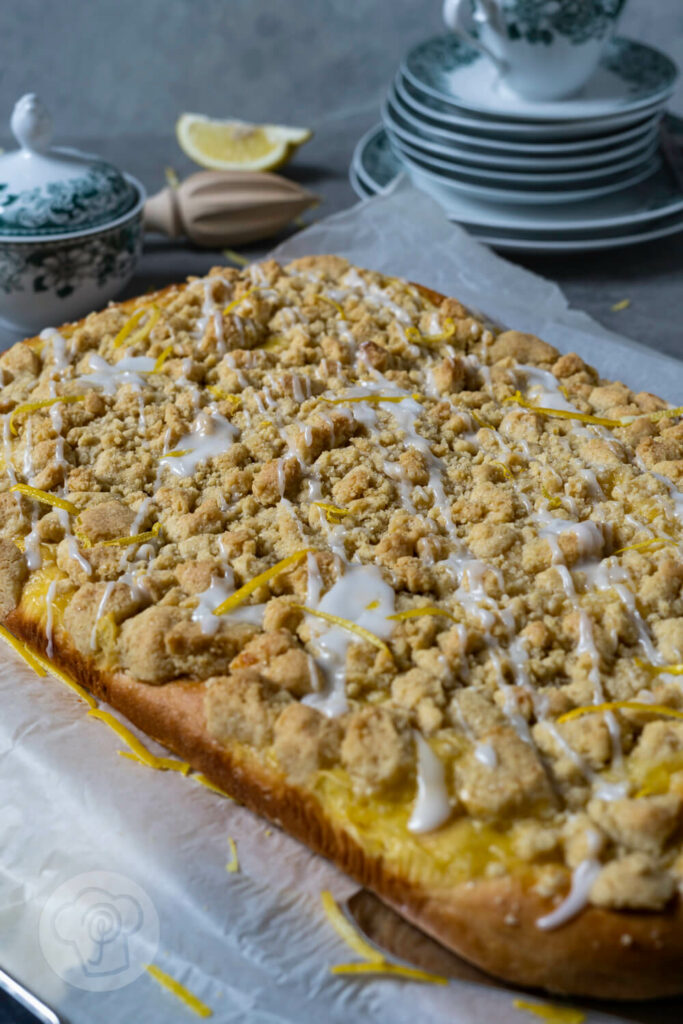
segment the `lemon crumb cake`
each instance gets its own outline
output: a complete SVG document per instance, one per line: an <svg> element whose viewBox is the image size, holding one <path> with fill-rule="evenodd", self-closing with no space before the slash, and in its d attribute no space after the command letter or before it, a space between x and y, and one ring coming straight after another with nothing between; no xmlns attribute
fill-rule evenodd
<svg viewBox="0 0 683 1024"><path fill-rule="evenodd" d="M228 269L90 315L83 321L17 344L1 356L3 429L0 552L0 618L10 632L228 792L328 857L434 937L487 971L517 984L606 997L649 997L682 991L683 631L683 493L683 413L653 395L600 379L594 368L526 333L495 330L450 297L325 256Z"/></svg>

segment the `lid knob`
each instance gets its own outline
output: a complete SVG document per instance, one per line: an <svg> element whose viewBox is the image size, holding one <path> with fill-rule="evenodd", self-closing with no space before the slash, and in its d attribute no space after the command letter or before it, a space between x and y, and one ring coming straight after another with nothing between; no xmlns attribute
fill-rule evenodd
<svg viewBox="0 0 683 1024"><path fill-rule="evenodd" d="M21 97L17 102L14 107L10 122L12 131L23 151L40 153L44 152L49 148L52 137L53 129L52 118L38 96L32 92Z"/></svg>

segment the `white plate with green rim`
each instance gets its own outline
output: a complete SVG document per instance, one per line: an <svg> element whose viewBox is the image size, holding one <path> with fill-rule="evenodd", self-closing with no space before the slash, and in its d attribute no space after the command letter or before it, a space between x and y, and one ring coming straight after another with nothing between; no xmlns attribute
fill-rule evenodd
<svg viewBox="0 0 683 1024"><path fill-rule="evenodd" d="M542 169L527 171L509 170L503 167L489 168L462 162L456 156L449 159L434 156L402 141L389 130L390 141L400 159L412 160L438 176L457 179L462 174L473 176L484 183L515 188L544 187L588 187L592 184L598 186L609 183L609 179L631 169L645 167L655 155L658 149L658 139L654 138L643 148L627 157L599 167L549 171Z"/></svg>
<svg viewBox="0 0 683 1024"><path fill-rule="evenodd" d="M450 159L482 167L501 167L512 170L547 170L598 167L642 151L657 138L659 122L658 116L646 122L636 135L625 142L577 153L555 152L533 156L525 154L519 155L514 151L482 149L468 144L435 141L426 133L414 128L387 98L382 108L382 121L389 135L396 138L400 146L405 145L433 156Z"/></svg>
<svg viewBox="0 0 683 1024"><path fill-rule="evenodd" d="M507 203L495 204L477 201L464 195L450 194L447 199L435 195L452 219L488 228L538 232L547 236L559 231L574 230L598 231L624 225L644 225L683 211L683 194L667 167L663 166L655 174L636 185L596 199L568 204L536 206ZM385 191L405 168L391 150L388 137L382 126L378 125L368 131L357 144L352 162L354 172L368 191ZM683 136L683 119L668 114L667 126L671 134ZM425 178L425 190L434 196L431 182Z"/></svg>
<svg viewBox="0 0 683 1024"><path fill-rule="evenodd" d="M541 234L518 232L497 232L461 221L461 225L480 241L501 251L520 252L530 255L564 255L606 250L637 244L665 237L683 231L683 211L670 217L660 218L638 230L629 225L603 232L580 232L569 234L557 233L550 238ZM363 184L352 167L349 174L351 185L360 199L365 200L379 193Z"/></svg>
<svg viewBox="0 0 683 1024"><path fill-rule="evenodd" d="M536 139L511 138L506 135L500 136L486 123L484 134L478 134L466 128L440 125L412 109L399 94L400 80L396 79L388 91L387 100L398 113L408 126L436 141L477 147L483 150L492 150L509 153L527 153L531 155L571 154L601 149L612 144L620 144L638 137L641 133L657 124L663 111L659 105L655 112L640 118L634 123L616 130L602 131L597 134L573 138L553 138L549 135ZM476 125L478 132L482 127L482 122L477 120Z"/></svg>
<svg viewBox="0 0 683 1024"><path fill-rule="evenodd" d="M599 184L578 183L573 187L565 181L561 189L551 183L513 186L500 179L501 187L481 184L484 175L476 169L471 169L471 173L446 174L428 169L422 164L402 154L401 159L410 177L417 185L443 202L448 202L451 195L463 195L488 203L506 203L544 206L595 199L634 185L655 173L661 165L659 154L633 168L612 175Z"/></svg>
<svg viewBox="0 0 683 1024"><path fill-rule="evenodd" d="M580 254L629 246L663 238L683 231L683 214L678 214L654 225L638 229L621 228L619 232L602 235L598 233L588 233L584 236L546 238L542 235L534 236L530 235L508 236L489 232L480 228L476 229L461 222L461 225L480 241L502 251L521 252L529 254L546 255Z"/></svg>
<svg viewBox="0 0 683 1024"><path fill-rule="evenodd" d="M602 138L608 132L634 125L663 109L670 94L664 95L660 100L636 111L625 112L611 117L561 122L540 122L508 121L472 114L442 102L418 90L399 75L394 79L394 87L398 98L429 128L435 127L464 129L479 137L489 138L502 136L512 139L547 141L558 141L570 139Z"/></svg>
<svg viewBox="0 0 683 1024"><path fill-rule="evenodd" d="M425 40L409 51L401 66L402 74L420 91L443 103L451 104L463 110L500 118L531 121L561 122L610 117L639 110L671 94L677 78L677 66L662 52L638 41L616 37L609 42L592 77L575 96L560 100L548 101L527 100L508 88L492 61L454 34L450 33Z"/></svg>

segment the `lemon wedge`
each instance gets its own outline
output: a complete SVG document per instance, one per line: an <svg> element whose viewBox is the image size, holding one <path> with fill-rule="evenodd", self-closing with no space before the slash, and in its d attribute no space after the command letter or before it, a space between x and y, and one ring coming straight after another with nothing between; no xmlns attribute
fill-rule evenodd
<svg viewBox="0 0 683 1024"><path fill-rule="evenodd" d="M217 120L198 114L186 113L181 115L176 125L176 135L180 146L186 155L205 168L223 170L236 169L258 171L273 170L286 162L298 147L311 137L311 131L300 128L272 125L261 125L235 120Z"/></svg>

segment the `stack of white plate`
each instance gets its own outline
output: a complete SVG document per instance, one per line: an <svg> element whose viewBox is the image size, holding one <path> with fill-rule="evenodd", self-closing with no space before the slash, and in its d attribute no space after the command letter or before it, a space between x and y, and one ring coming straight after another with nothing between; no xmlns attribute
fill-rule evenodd
<svg viewBox="0 0 683 1024"><path fill-rule="evenodd" d="M350 174L356 193L365 197L385 190L403 170L420 187L442 203L450 219L458 221L483 240L501 249L543 252L570 252L619 246L658 237L683 229L683 193L660 151L662 126L670 137L683 136L683 121L663 111L676 83L677 69L669 57L639 42L618 37L610 43L593 78L574 98L548 102L530 102L506 89L490 61L452 34L425 40L406 55L382 107L382 125L372 129L356 146Z"/></svg>

